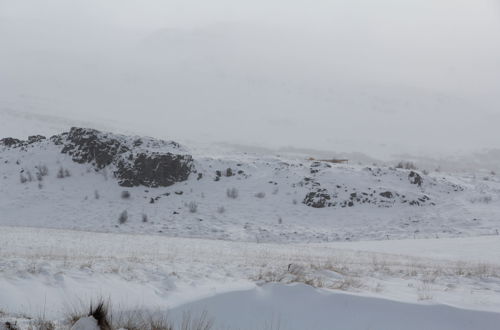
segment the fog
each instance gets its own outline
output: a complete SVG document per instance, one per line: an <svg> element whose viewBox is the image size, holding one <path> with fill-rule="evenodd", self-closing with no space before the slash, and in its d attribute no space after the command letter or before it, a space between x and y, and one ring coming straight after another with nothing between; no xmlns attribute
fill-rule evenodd
<svg viewBox="0 0 500 330"><path fill-rule="evenodd" d="M0 112L47 115L94 123L96 127L111 126L117 129L182 141L219 142L275 148L283 147L308 148L346 152L362 152L375 156L408 153L428 155L500 148L500 3L494 0L347 0L311 1L255 0L251 1L129 0L29 0L0 0Z"/></svg>

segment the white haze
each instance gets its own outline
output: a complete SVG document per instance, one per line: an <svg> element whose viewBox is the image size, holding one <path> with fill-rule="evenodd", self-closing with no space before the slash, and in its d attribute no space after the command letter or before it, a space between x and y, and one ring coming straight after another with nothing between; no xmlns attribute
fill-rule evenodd
<svg viewBox="0 0 500 330"><path fill-rule="evenodd" d="M500 4L493 0L347 0L313 1L255 0L251 1L127 0L48 0L0 0L0 112L41 114L100 123L111 123L124 130L183 141L222 142L269 147L296 147L348 152L359 151L378 156L405 152L426 155L500 147Z"/></svg>

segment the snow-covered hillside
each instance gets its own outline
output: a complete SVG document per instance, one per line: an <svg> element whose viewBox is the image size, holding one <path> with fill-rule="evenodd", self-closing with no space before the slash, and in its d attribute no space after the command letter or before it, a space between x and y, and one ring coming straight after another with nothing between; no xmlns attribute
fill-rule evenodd
<svg viewBox="0 0 500 330"><path fill-rule="evenodd" d="M201 152L176 143L135 136L126 136L73 127L69 132L46 138L34 135L27 140L3 139L0 143L0 224L135 233L154 233L170 236L197 237L264 242L312 242L346 240L443 237L498 234L500 178L493 174L483 177L437 173L425 174L419 171L367 165L337 164L327 161L264 155L256 153Z"/></svg>
<svg viewBox="0 0 500 330"><path fill-rule="evenodd" d="M500 207L500 179L493 173L483 175L431 172L366 164L337 163L330 159L319 160L304 156L276 155L222 148L199 148L147 137L122 135L83 128L72 128L67 132L48 137L33 135L24 140L5 138L0 141L0 326L15 321L21 330L36 326L30 318L42 314L59 329L68 329L68 309L87 309L89 301L104 297L111 299L114 312L126 312L138 308L148 311L170 312L174 320L187 311L197 313L207 306L217 328L276 328L278 323L285 329L303 329L308 324L326 330L333 318L352 329L363 329L370 323L375 329L400 328L411 320L428 319L428 329L494 329L498 317L500 283L497 251ZM301 314L297 313L299 299L312 302ZM249 322L246 310L266 310ZM398 319L387 319L395 310L400 311Z"/></svg>

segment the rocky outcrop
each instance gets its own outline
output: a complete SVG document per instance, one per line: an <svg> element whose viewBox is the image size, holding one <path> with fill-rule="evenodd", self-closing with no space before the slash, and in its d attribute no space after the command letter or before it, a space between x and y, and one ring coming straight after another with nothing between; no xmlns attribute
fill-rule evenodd
<svg viewBox="0 0 500 330"><path fill-rule="evenodd" d="M194 170L192 155L187 154L177 142L145 138L133 137L98 131L94 129L72 127L70 131L50 137L50 142L57 146L62 146L61 152L70 155L72 160L78 163L87 163L92 165L97 171L109 167L117 178L120 185L128 187L141 185L151 187L169 186L177 182L185 181ZM11 138L1 139L0 143L6 146L17 146L41 142L47 138L37 135L29 137L27 142Z"/></svg>
<svg viewBox="0 0 500 330"><path fill-rule="evenodd" d="M144 138L132 137L103 132L94 129L80 128L73 127L69 132L50 138L54 143L63 145L62 152L70 155L75 162L92 164L98 170L110 166L114 168L113 172L121 186L131 187L140 185L151 187L169 186L177 182L186 181L194 169L193 160L191 155L186 154L176 142Z"/></svg>
<svg viewBox="0 0 500 330"><path fill-rule="evenodd" d="M312 191L307 194L302 202L306 205L315 208L323 208L328 206L332 206L332 205L331 201L330 203L331 197L326 190L327 189L317 189L316 191Z"/></svg>
<svg viewBox="0 0 500 330"><path fill-rule="evenodd" d="M24 141L15 138L9 137L1 139L0 140L0 144L5 146L8 147L14 147L22 143Z"/></svg>
<svg viewBox="0 0 500 330"><path fill-rule="evenodd" d="M26 141L10 137L0 139L0 145L3 145L7 147L13 147L13 148L26 146L33 143L40 142L46 139L46 137L41 135L35 135L33 136L29 136L27 141L26 139Z"/></svg>
<svg viewBox="0 0 500 330"><path fill-rule="evenodd" d="M169 186L177 182L188 180L189 175L192 171L192 157L189 155L177 155L170 153L161 154L159 153L148 154L144 153L139 153L134 156L132 160L119 161L115 175L119 178L119 185L128 187L141 185L150 187Z"/></svg>
<svg viewBox="0 0 500 330"><path fill-rule="evenodd" d="M66 153L72 156L73 161L80 163L92 163L97 169L101 169L110 164L119 156L130 150L123 142L123 137L120 142L115 135L108 133L103 133L94 129L78 128L74 127L67 133L63 133L62 136L64 139L62 153Z"/></svg>
<svg viewBox="0 0 500 330"><path fill-rule="evenodd" d="M411 171L408 176L408 178L411 184L414 184L420 186L418 187L422 186L423 180L421 176L421 175L414 171Z"/></svg>

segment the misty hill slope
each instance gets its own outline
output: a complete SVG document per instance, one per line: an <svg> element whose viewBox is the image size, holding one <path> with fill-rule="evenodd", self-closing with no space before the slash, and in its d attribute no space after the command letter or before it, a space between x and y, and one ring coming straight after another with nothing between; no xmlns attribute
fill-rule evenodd
<svg viewBox="0 0 500 330"><path fill-rule="evenodd" d="M0 224L105 231L152 233L171 236L200 237L264 242L319 241L482 235L495 234L500 226L499 179L494 175L478 179L473 176L454 176L437 173L426 175L418 171L382 167L336 164L325 161L272 157L246 153L216 154L193 152L175 142L101 132L91 129L73 128L68 132L50 137L32 136L26 141L9 138L0 140Z"/></svg>

